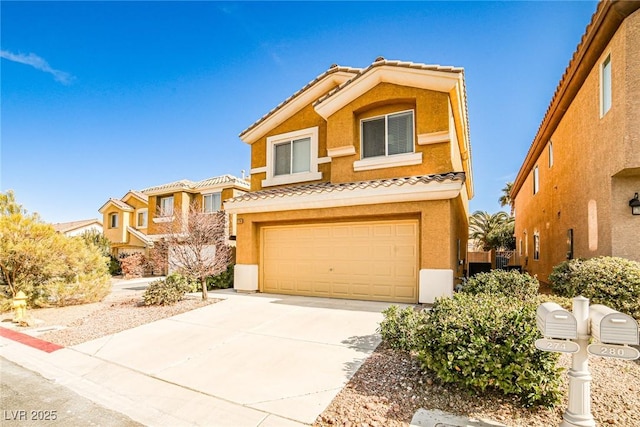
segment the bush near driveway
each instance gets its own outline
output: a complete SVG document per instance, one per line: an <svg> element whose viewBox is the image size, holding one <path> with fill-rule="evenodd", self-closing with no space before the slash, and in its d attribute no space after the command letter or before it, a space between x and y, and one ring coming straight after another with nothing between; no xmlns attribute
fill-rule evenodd
<svg viewBox="0 0 640 427"><path fill-rule="evenodd" d="M535 298L538 293L539 285L537 278L533 277L526 273L521 273L515 270L510 271L498 270L492 270L491 272L479 273L469 278L462 290L463 292L473 294L485 293L495 295L503 295L513 297L523 301Z"/></svg>
<svg viewBox="0 0 640 427"><path fill-rule="evenodd" d="M183 299L185 294L192 291L193 289L192 285L185 277L178 274L172 274L166 278L157 280L151 283L144 292L143 299L145 305L172 305Z"/></svg>
<svg viewBox="0 0 640 427"><path fill-rule="evenodd" d="M632 316L640 321L640 263L617 257L598 257L585 260L581 259L566 261L556 266L549 277L553 292L565 297L574 297L580 295L590 299L591 304L603 304Z"/></svg>
<svg viewBox="0 0 640 427"><path fill-rule="evenodd" d="M522 302L510 297L497 295L459 293L450 298L438 299L419 329L418 356L424 366L435 373L440 380L446 383L455 383L471 390L481 392L489 388L497 389L506 395L516 395L525 406L554 407L560 400L560 371L556 366L559 354L539 351L534 346L535 339L541 338L536 326L536 302Z"/></svg>

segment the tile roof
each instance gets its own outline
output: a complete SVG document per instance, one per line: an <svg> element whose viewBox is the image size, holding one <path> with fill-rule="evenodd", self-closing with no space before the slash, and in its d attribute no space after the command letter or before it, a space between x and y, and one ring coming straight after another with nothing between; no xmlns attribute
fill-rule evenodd
<svg viewBox="0 0 640 427"><path fill-rule="evenodd" d="M103 209L108 203L112 203L118 207L119 208L126 211L133 211L134 209L130 206L121 200L120 199L110 198L101 209Z"/></svg>
<svg viewBox="0 0 640 427"><path fill-rule="evenodd" d="M135 196L142 200L147 201L148 201L148 196L145 194L139 191L135 190L129 190L126 194L130 193Z"/></svg>
<svg viewBox="0 0 640 427"><path fill-rule="evenodd" d="M331 74L339 72L344 72L357 74L363 69L344 66L340 66L336 64L332 64L329 69L318 76L302 88L286 99L262 117L239 134L240 137L256 127L278 111L279 110L299 96L321 80Z"/></svg>
<svg viewBox="0 0 640 427"><path fill-rule="evenodd" d="M244 201L264 199L271 199L279 197L301 196L313 194L348 191L371 188L401 186L407 185L424 184L432 182L455 181L465 182L465 172L452 172L450 173L385 179L340 183L323 182L293 186L289 186L251 192L245 194L226 201L225 204L230 204Z"/></svg>
<svg viewBox="0 0 640 427"><path fill-rule="evenodd" d="M98 224L102 227L102 223L96 219L87 219L85 220L81 220L69 222L60 223L56 223L52 224L53 227L56 232L60 232L64 233L65 232L70 231L89 225L94 224Z"/></svg>
<svg viewBox="0 0 640 427"><path fill-rule="evenodd" d="M358 74L341 85L324 95L313 103L314 106L321 103L353 83L373 69L382 66L391 66L416 69L421 70L460 73L464 73L464 69L459 67L447 66L443 66L435 64L430 65L405 61L391 60L387 60L382 57L378 57L372 64L365 68L360 70Z"/></svg>
<svg viewBox="0 0 640 427"><path fill-rule="evenodd" d="M157 186L151 187L141 190L144 193L150 193L162 191L178 190L187 191L193 191L202 188L223 184L234 184L249 189L250 185L247 181L241 178L238 178L232 175L228 174L209 178L196 182L185 179Z"/></svg>

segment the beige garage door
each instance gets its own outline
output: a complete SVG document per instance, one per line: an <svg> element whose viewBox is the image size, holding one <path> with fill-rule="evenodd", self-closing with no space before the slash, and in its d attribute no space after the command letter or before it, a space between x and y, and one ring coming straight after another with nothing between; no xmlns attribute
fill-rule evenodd
<svg viewBox="0 0 640 427"><path fill-rule="evenodd" d="M263 292L411 303L417 302L418 241L418 222L414 220L321 224L298 226L264 227L261 232L261 280Z"/></svg>

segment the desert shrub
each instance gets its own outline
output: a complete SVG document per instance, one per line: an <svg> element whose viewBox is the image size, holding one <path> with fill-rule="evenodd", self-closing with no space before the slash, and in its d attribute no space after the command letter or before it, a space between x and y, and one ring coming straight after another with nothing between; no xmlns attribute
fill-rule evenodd
<svg viewBox="0 0 640 427"><path fill-rule="evenodd" d="M187 279L179 275L172 275L164 279L160 279L153 282L148 286L144 293L143 298L145 305L173 305L182 299L186 293L191 290L191 286Z"/></svg>
<svg viewBox="0 0 640 427"><path fill-rule="evenodd" d="M139 253L132 254L123 256L120 261L122 272L125 279L139 278L143 277L146 263L146 260L143 254Z"/></svg>
<svg viewBox="0 0 640 427"><path fill-rule="evenodd" d="M552 290L562 296L571 297L581 295L590 299L592 304L603 304L634 317L640 320L640 263L617 257L597 257L585 260L573 260L564 262L555 267L549 278L552 284Z"/></svg>
<svg viewBox="0 0 640 427"><path fill-rule="evenodd" d="M553 302L559 304L563 308L572 312L573 304L572 298L569 298L551 294L539 294L535 299L536 306L537 306L545 302Z"/></svg>
<svg viewBox="0 0 640 427"><path fill-rule="evenodd" d="M424 320L424 314L413 309L413 307L409 307L402 309L395 305L392 305L383 311L384 318L378 329L384 341L388 343L392 348L408 351L414 350L417 346L420 325Z"/></svg>
<svg viewBox="0 0 640 427"><path fill-rule="evenodd" d="M208 289L225 289L233 287L234 277L234 264L229 264L226 270L217 275L207 277L206 281Z"/></svg>
<svg viewBox="0 0 640 427"><path fill-rule="evenodd" d="M529 300L533 298L538 294L539 284L538 280L526 273L521 273L515 270L510 271L500 270L492 270L491 272L479 273L469 278L462 290L463 292L473 294L485 293L495 295L503 295L522 300Z"/></svg>
<svg viewBox="0 0 640 427"><path fill-rule="evenodd" d="M561 398L559 370L556 366L557 353L542 352L535 349L534 342L541 337L536 327L536 305L533 301L523 302L511 297L499 295L458 293L451 298L438 299L420 328L418 357L426 368L434 372L439 379L446 383L454 383L473 391L481 392L491 388L508 395L516 395L525 406L553 407Z"/></svg>
<svg viewBox="0 0 640 427"><path fill-rule="evenodd" d="M101 273L80 274L75 281L67 281L59 279L54 279L47 282L43 287L46 298L47 305L64 306L90 303L100 301L108 295L111 289L111 284L109 276ZM43 300L40 305L45 305Z"/></svg>

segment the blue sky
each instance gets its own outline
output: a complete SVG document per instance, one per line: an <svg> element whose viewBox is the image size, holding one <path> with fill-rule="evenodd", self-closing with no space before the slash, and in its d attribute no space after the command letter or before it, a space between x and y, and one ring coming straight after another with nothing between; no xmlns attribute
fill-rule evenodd
<svg viewBox="0 0 640 427"><path fill-rule="evenodd" d="M1 1L0 190L14 189L18 201L50 223L100 217L97 211L109 197L122 197L126 192L181 179L197 180L228 173L237 176L250 169L250 149L237 137L240 132L335 63L346 66L365 67L381 55L387 59L465 67L476 198L471 201L471 210L499 211L499 194L506 181L514 179L561 77L597 5L594 1L550 2L50 2L23 2Z"/></svg>

